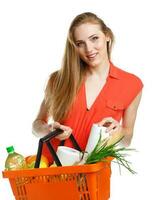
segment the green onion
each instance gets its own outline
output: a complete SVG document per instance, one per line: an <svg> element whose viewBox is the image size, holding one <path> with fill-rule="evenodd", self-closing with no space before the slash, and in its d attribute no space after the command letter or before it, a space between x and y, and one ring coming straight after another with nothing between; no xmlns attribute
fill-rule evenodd
<svg viewBox="0 0 154 200"><path fill-rule="evenodd" d="M137 173L135 171L131 169L130 165L131 163L124 158L129 154L125 154L129 151L133 151L136 149L131 149L124 147L118 147L119 142L124 138L122 137L117 141L112 144L108 145L107 144L109 140L109 138L107 138L103 140L101 140L101 135L100 133L100 137L98 142L94 149L87 157L85 164L89 164L96 163L101 161L106 162L110 162L105 158L110 157L112 157L116 159L118 161L116 162L119 166L119 169L121 165L122 166L124 167L133 174Z"/></svg>

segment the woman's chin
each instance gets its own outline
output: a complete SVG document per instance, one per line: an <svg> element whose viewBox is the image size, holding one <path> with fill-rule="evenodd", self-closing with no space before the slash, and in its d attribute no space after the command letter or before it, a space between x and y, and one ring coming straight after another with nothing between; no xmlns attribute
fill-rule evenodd
<svg viewBox="0 0 154 200"><path fill-rule="evenodd" d="M97 61L93 62L89 62L88 64L90 68L95 68L99 66L99 62L95 62Z"/></svg>

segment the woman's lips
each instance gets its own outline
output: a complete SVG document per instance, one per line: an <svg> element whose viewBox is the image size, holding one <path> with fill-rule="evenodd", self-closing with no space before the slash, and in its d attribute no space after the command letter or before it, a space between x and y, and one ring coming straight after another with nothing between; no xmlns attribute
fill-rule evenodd
<svg viewBox="0 0 154 200"><path fill-rule="evenodd" d="M98 53L92 53L94 54L90 54L86 56L89 60L91 60L95 59L95 58L97 54Z"/></svg>

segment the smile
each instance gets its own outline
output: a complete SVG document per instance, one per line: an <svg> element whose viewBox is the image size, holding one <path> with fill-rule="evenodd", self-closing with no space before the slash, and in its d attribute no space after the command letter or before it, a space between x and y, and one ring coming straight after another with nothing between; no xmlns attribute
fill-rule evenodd
<svg viewBox="0 0 154 200"><path fill-rule="evenodd" d="M92 54L85 56L89 59L94 59L96 57L97 53L95 53L93 54Z"/></svg>

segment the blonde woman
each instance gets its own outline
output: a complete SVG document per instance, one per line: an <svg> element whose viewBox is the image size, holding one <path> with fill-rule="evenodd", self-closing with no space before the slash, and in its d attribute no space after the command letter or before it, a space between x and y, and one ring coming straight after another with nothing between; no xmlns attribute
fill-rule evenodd
<svg viewBox="0 0 154 200"><path fill-rule="evenodd" d="M81 147L84 151L86 145L92 124L97 123L102 126L108 123L109 124L108 129L115 137L124 136L123 144L127 146L130 144L132 137L137 111L141 98L142 89L143 85L141 80L136 76L117 67L111 62L111 52L114 36L110 28L106 26L102 19L92 13L88 12L87 13L83 13L75 17L70 26L68 33L62 66L59 70L51 74L45 90L45 96L37 116L33 124L33 130L34 134L41 136L48 134L53 128L61 128L64 132L55 139L55 146L57 146L60 140L66 139L65 145L71 146L71 142L67 139L72 132ZM44 145L43 153L47 156L49 152ZM53 117L54 123L50 124L48 123L49 117Z"/></svg>

